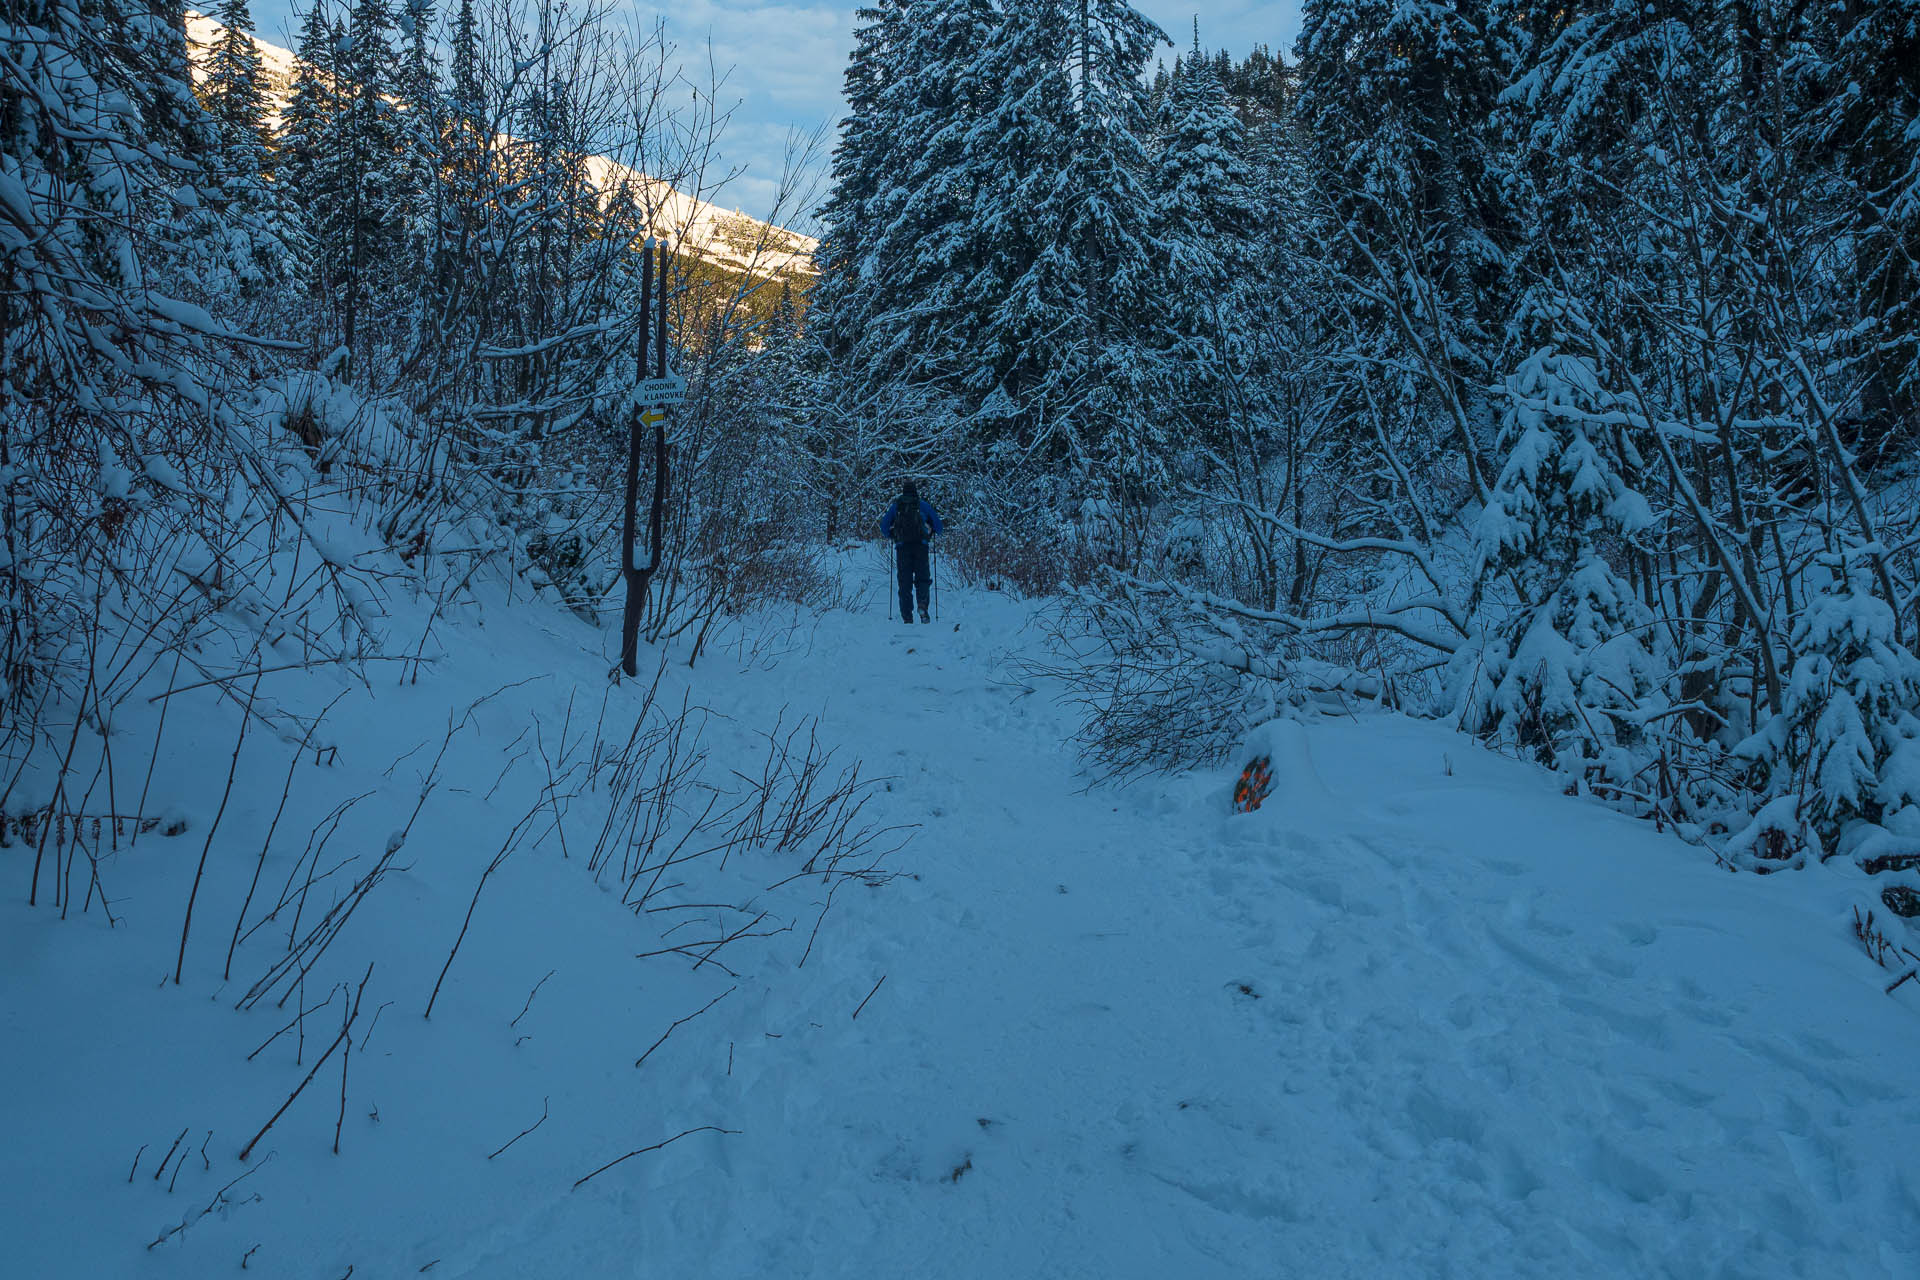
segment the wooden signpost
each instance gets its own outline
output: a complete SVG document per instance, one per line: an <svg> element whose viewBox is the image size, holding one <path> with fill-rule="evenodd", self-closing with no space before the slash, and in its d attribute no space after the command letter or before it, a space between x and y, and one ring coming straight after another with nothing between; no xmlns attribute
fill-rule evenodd
<svg viewBox="0 0 1920 1280"><path fill-rule="evenodd" d="M665 424L667 407L685 400L686 380L670 371L667 359L667 283L670 258L665 244L659 245L659 279L657 291L654 280L654 242L650 239L643 249L640 319L636 361L641 376L630 397L629 443L623 528L622 573L626 588L621 637L621 667L627 676L637 676L638 637L650 580L660 567L669 481L669 452ZM650 428L653 436L654 484L648 520L649 547L647 564L636 564L637 503L643 436Z"/></svg>

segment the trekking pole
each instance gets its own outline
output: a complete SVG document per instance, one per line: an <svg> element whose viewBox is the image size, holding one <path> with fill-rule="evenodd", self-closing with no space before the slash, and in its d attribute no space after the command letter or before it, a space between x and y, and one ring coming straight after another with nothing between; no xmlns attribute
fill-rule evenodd
<svg viewBox="0 0 1920 1280"><path fill-rule="evenodd" d="M939 619L938 596L938 580L936 570L938 539L936 538L929 542L929 578L932 595L933 613L933 618L936 623Z"/></svg>

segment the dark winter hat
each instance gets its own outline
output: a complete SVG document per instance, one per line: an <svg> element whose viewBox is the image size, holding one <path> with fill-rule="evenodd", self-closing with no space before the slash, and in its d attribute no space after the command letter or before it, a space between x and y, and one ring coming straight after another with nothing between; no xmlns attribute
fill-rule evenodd
<svg viewBox="0 0 1920 1280"><path fill-rule="evenodd" d="M903 497L916 498L918 497L916 486L911 480L903 481L902 494Z"/></svg>

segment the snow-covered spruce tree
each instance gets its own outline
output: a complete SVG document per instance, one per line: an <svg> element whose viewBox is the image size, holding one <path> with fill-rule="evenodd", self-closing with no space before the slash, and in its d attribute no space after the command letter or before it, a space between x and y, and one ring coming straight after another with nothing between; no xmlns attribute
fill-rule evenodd
<svg viewBox="0 0 1920 1280"><path fill-rule="evenodd" d="M1646 763L1638 751L1647 714L1658 709L1660 669L1654 658L1652 616L1606 558L1609 549L1649 528L1654 520L1647 500L1622 480L1623 463L1631 463L1632 443L1608 422L1614 403L1591 359L1548 346L1532 354L1506 379L1502 442L1508 454L1477 525L1481 593L1497 623L1453 656L1459 724L1483 738L1511 744L1551 767L1597 787L1619 788Z"/></svg>
<svg viewBox="0 0 1920 1280"><path fill-rule="evenodd" d="M479 27L473 0L459 0L448 39L450 47L446 107L449 116L453 119L477 124L482 117L485 105L480 75Z"/></svg>
<svg viewBox="0 0 1920 1280"><path fill-rule="evenodd" d="M848 357L858 344L866 314L886 282L874 278L872 254L881 229L876 201L890 188L898 122L887 94L897 64L894 55L904 17L904 0L885 0L856 11L855 43L843 78L844 113L831 159L829 194L817 213L824 229L817 257L819 280L814 291L811 320L822 346L836 359Z"/></svg>
<svg viewBox="0 0 1920 1280"><path fill-rule="evenodd" d="M819 369L791 282L781 282L774 312L761 327L759 349L754 358L754 395L756 414L765 431L766 446L756 464L767 476L766 490L774 495L788 537L795 537L803 530L819 530L829 541L839 534L838 494L822 458L832 451L821 435Z"/></svg>
<svg viewBox="0 0 1920 1280"><path fill-rule="evenodd" d="M1003 460L1036 456L1077 473L1078 494L1102 512L1119 513L1113 496L1127 495L1135 508L1158 481L1165 451L1154 443L1148 416L1160 320L1146 150L1145 89L1140 77L1158 30L1126 4L1017 0L1005 6L969 77L977 87L977 120L963 143L968 169L981 175L967 230L975 265L956 299L974 314L951 348L963 356L957 383L974 416L984 453Z"/></svg>
<svg viewBox="0 0 1920 1280"><path fill-rule="evenodd" d="M326 356L338 339L341 314L336 304L336 287L342 275L343 248L349 235L346 154L338 122L348 106L338 52L342 37L331 22L323 0L313 0L303 15L290 98L282 114L275 159L275 178L299 212L300 226L311 253L308 271L309 296L320 305L312 312L306 333L318 356Z"/></svg>
<svg viewBox="0 0 1920 1280"><path fill-rule="evenodd" d="M488 257L481 252L492 210L488 197L494 186L492 169L495 135L482 68L481 31L473 0L460 0L451 25L437 183L437 255L430 275L421 282L423 297L417 308L418 323L435 331L443 345L457 349L488 328L493 280L480 266Z"/></svg>
<svg viewBox="0 0 1920 1280"><path fill-rule="evenodd" d="M982 261L966 285L980 314L970 344L978 363L963 374L964 385L980 402L989 446L1037 449L1055 439L1074 393L1060 375L1092 338L1087 281L1067 240L1063 189L1074 145L1074 91L1069 69L1066 12L1056 0L1011 0L980 56L979 80L994 91L973 129L972 142L988 182L975 213L982 241Z"/></svg>
<svg viewBox="0 0 1920 1280"><path fill-rule="evenodd" d="M1001 34L1002 17L987 0L893 0L869 10L847 72L850 113L834 156L834 191L823 211L827 229L807 320L820 370L822 470L836 496L828 503L837 529L840 513L882 500L904 474L927 476L951 469L961 446L957 435L985 394L971 380L990 381L991 354L983 349L994 303L995 235L1011 231L1020 211L1000 205L995 167L1004 158L994 131L983 124L999 93L985 54Z"/></svg>
<svg viewBox="0 0 1920 1280"><path fill-rule="evenodd" d="M935 420L949 417L947 393L930 386L906 386L882 356L889 342L886 315L901 304L894 277L883 266L878 251L899 202L904 154L899 148L909 100L894 87L906 70L899 54L909 18L909 0L881 0L857 11L855 42L844 75L845 112L831 159L830 190L818 212L823 228L807 315L806 344L819 398L809 455L821 494L830 538L844 530L843 520L897 485L899 471L923 474L930 458L913 446L944 433L929 430Z"/></svg>
<svg viewBox="0 0 1920 1280"><path fill-rule="evenodd" d="M1437 450L1424 469L1463 497L1485 499L1488 465L1483 455L1495 414L1485 391L1498 365L1490 333L1506 312L1502 160L1489 128L1501 69L1487 38L1488 9L1461 1L1409 6L1386 0L1311 0L1303 6L1298 107L1324 169L1318 182L1331 202L1339 236L1329 247L1352 284L1356 358L1379 363L1420 398L1413 412L1445 422L1453 435L1451 455ZM1372 425L1357 420L1349 429L1362 443L1375 434Z"/></svg>
<svg viewBox="0 0 1920 1280"><path fill-rule="evenodd" d="M1124 562L1139 558L1145 547L1147 521L1168 487L1168 425L1153 403L1169 318L1164 308L1162 250L1153 233L1155 200L1148 186L1151 167L1146 147L1150 129L1144 73L1155 45L1168 42L1164 32L1124 0L1080 0L1071 46L1076 128L1062 204L1064 237L1083 281L1091 342L1063 371L1067 385L1080 384L1070 440L1078 464L1110 495L1117 555Z"/></svg>
<svg viewBox="0 0 1920 1280"><path fill-rule="evenodd" d="M223 0L215 15L221 30L208 58L199 92L216 134L208 165L213 187L213 206L225 233L211 260L202 264L202 288L214 293L221 289L221 278L208 279L220 266L237 273L236 285L243 294L257 295L271 291L282 296L277 301L291 301L303 286L312 249L299 216L277 178L269 136L267 91L247 0Z"/></svg>
<svg viewBox="0 0 1920 1280"><path fill-rule="evenodd" d="M1158 32L1135 9L1110 0L902 0L866 11L848 74L849 118L843 126L811 323L818 326L830 412L847 440L875 435L857 420L881 409L897 430L902 412L967 423L973 437L966 452L1003 471L1033 466L1078 472L1078 498L1095 497L1098 510L1142 512L1163 485L1167 447L1150 418L1154 366L1169 350L1156 255L1143 69ZM949 439L936 423L916 423L912 434L932 442Z"/></svg>
<svg viewBox="0 0 1920 1280"><path fill-rule="evenodd" d="M1769 869L1812 853L1819 858L1849 852L1868 858L1882 851L1889 824L1911 845L1920 831L1920 745L1920 661L1894 637L1892 608L1877 594L1870 549L1843 540L1837 549L1818 558L1819 572L1825 577L1795 622L1791 639L1795 655L1781 709L1735 750L1735 757L1748 765L1759 806L1751 821L1728 841L1728 853L1750 868Z"/></svg>
<svg viewBox="0 0 1920 1280"><path fill-rule="evenodd" d="M1245 158L1245 130L1229 103L1212 61L1200 52L1197 33L1191 57L1177 65L1168 90L1162 133L1153 167L1154 229L1165 270L1162 298L1164 335L1174 345L1163 355L1163 404L1186 420L1189 439L1218 443L1221 431L1234 414L1247 414L1251 319L1247 302L1258 285L1249 278L1254 257L1253 234L1259 219L1253 203L1253 177Z"/></svg>
<svg viewBox="0 0 1920 1280"><path fill-rule="evenodd" d="M1920 78L1913 73L1920 60L1920 1L1879 0L1831 6L1832 46L1827 59L1801 58L1827 94L1817 130L1820 142L1836 151L1852 188L1847 211L1856 238L1862 310L1875 333L1872 378L1862 397L1870 440L1892 433L1909 445L1920 433L1920 300Z"/></svg>
<svg viewBox="0 0 1920 1280"><path fill-rule="evenodd" d="M397 102L398 63L392 48L393 16L385 0L358 0L344 18L329 13L322 0L314 0L303 17L292 96L282 120L278 164L282 185L305 216L305 228L313 247L312 290L328 323L313 338L322 355L337 342L349 349L348 370L365 335L363 329L399 277L397 250L410 215L401 193L402 140Z"/></svg>
<svg viewBox="0 0 1920 1280"><path fill-rule="evenodd" d="M979 193L990 185L993 151L976 127L992 89L983 79L980 53L999 20L988 0L910 0L902 10L878 107L891 129L891 173L866 206L875 233L859 273L870 295L854 307L864 319L860 360L876 379L957 383L971 367L979 305L968 284L981 265Z"/></svg>
<svg viewBox="0 0 1920 1280"><path fill-rule="evenodd" d="M259 55L251 37L254 27L247 0L222 0L214 14L221 29L206 61L200 97L221 132L220 145L230 147L248 137L254 140L257 150L264 149L265 95Z"/></svg>
<svg viewBox="0 0 1920 1280"><path fill-rule="evenodd" d="M341 158L343 243L337 246L336 275L342 320L341 340L348 353L347 374L356 376L356 354L399 281L405 231L411 219L406 197L405 136L401 126L398 97L399 65L393 46L394 14L387 0L355 0L338 66L343 79L344 108L330 121L338 137L333 146Z"/></svg>
<svg viewBox="0 0 1920 1280"><path fill-rule="evenodd" d="M1291 110L1290 70L1277 60L1252 82L1255 96L1235 95L1232 106L1251 121L1247 135L1248 199L1262 231L1246 241L1248 263L1232 297L1245 347L1226 446L1206 458L1201 486L1232 500L1214 503L1238 517L1218 562L1234 568L1230 579L1213 585L1259 607L1303 612L1318 572L1314 549L1302 538L1252 516L1248 508L1283 515L1292 528L1329 527L1323 516L1336 505L1356 513L1359 504L1328 492L1325 451L1338 437L1326 427L1338 418L1333 406L1365 398L1344 396L1337 363L1323 358L1333 351L1340 283L1326 268L1335 231L1316 192L1309 135ZM1389 468L1393 483L1365 488L1390 494L1401 510L1401 519L1372 522L1403 537L1418 527L1420 508ZM1354 373L1372 379L1371 369Z"/></svg>
<svg viewBox="0 0 1920 1280"><path fill-rule="evenodd" d="M448 238L441 175L446 163L447 115L434 48L433 0L406 0L399 22L404 45L398 64L397 88L400 107L399 146L392 204L406 213L407 220L399 249L398 263L417 293L445 277ZM433 308L417 305L412 309L416 326Z"/></svg>

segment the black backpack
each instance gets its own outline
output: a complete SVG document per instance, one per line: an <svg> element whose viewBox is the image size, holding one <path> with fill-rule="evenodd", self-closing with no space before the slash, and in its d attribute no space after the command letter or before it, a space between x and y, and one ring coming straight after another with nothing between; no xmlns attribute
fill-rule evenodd
<svg viewBox="0 0 1920 1280"><path fill-rule="evenodd" d="M916 496L909 498L904 495L896 503L896 511L892 533L895 541L901 544L916 544L924 541L929 530L921 510L920 499Z"/></svg>

